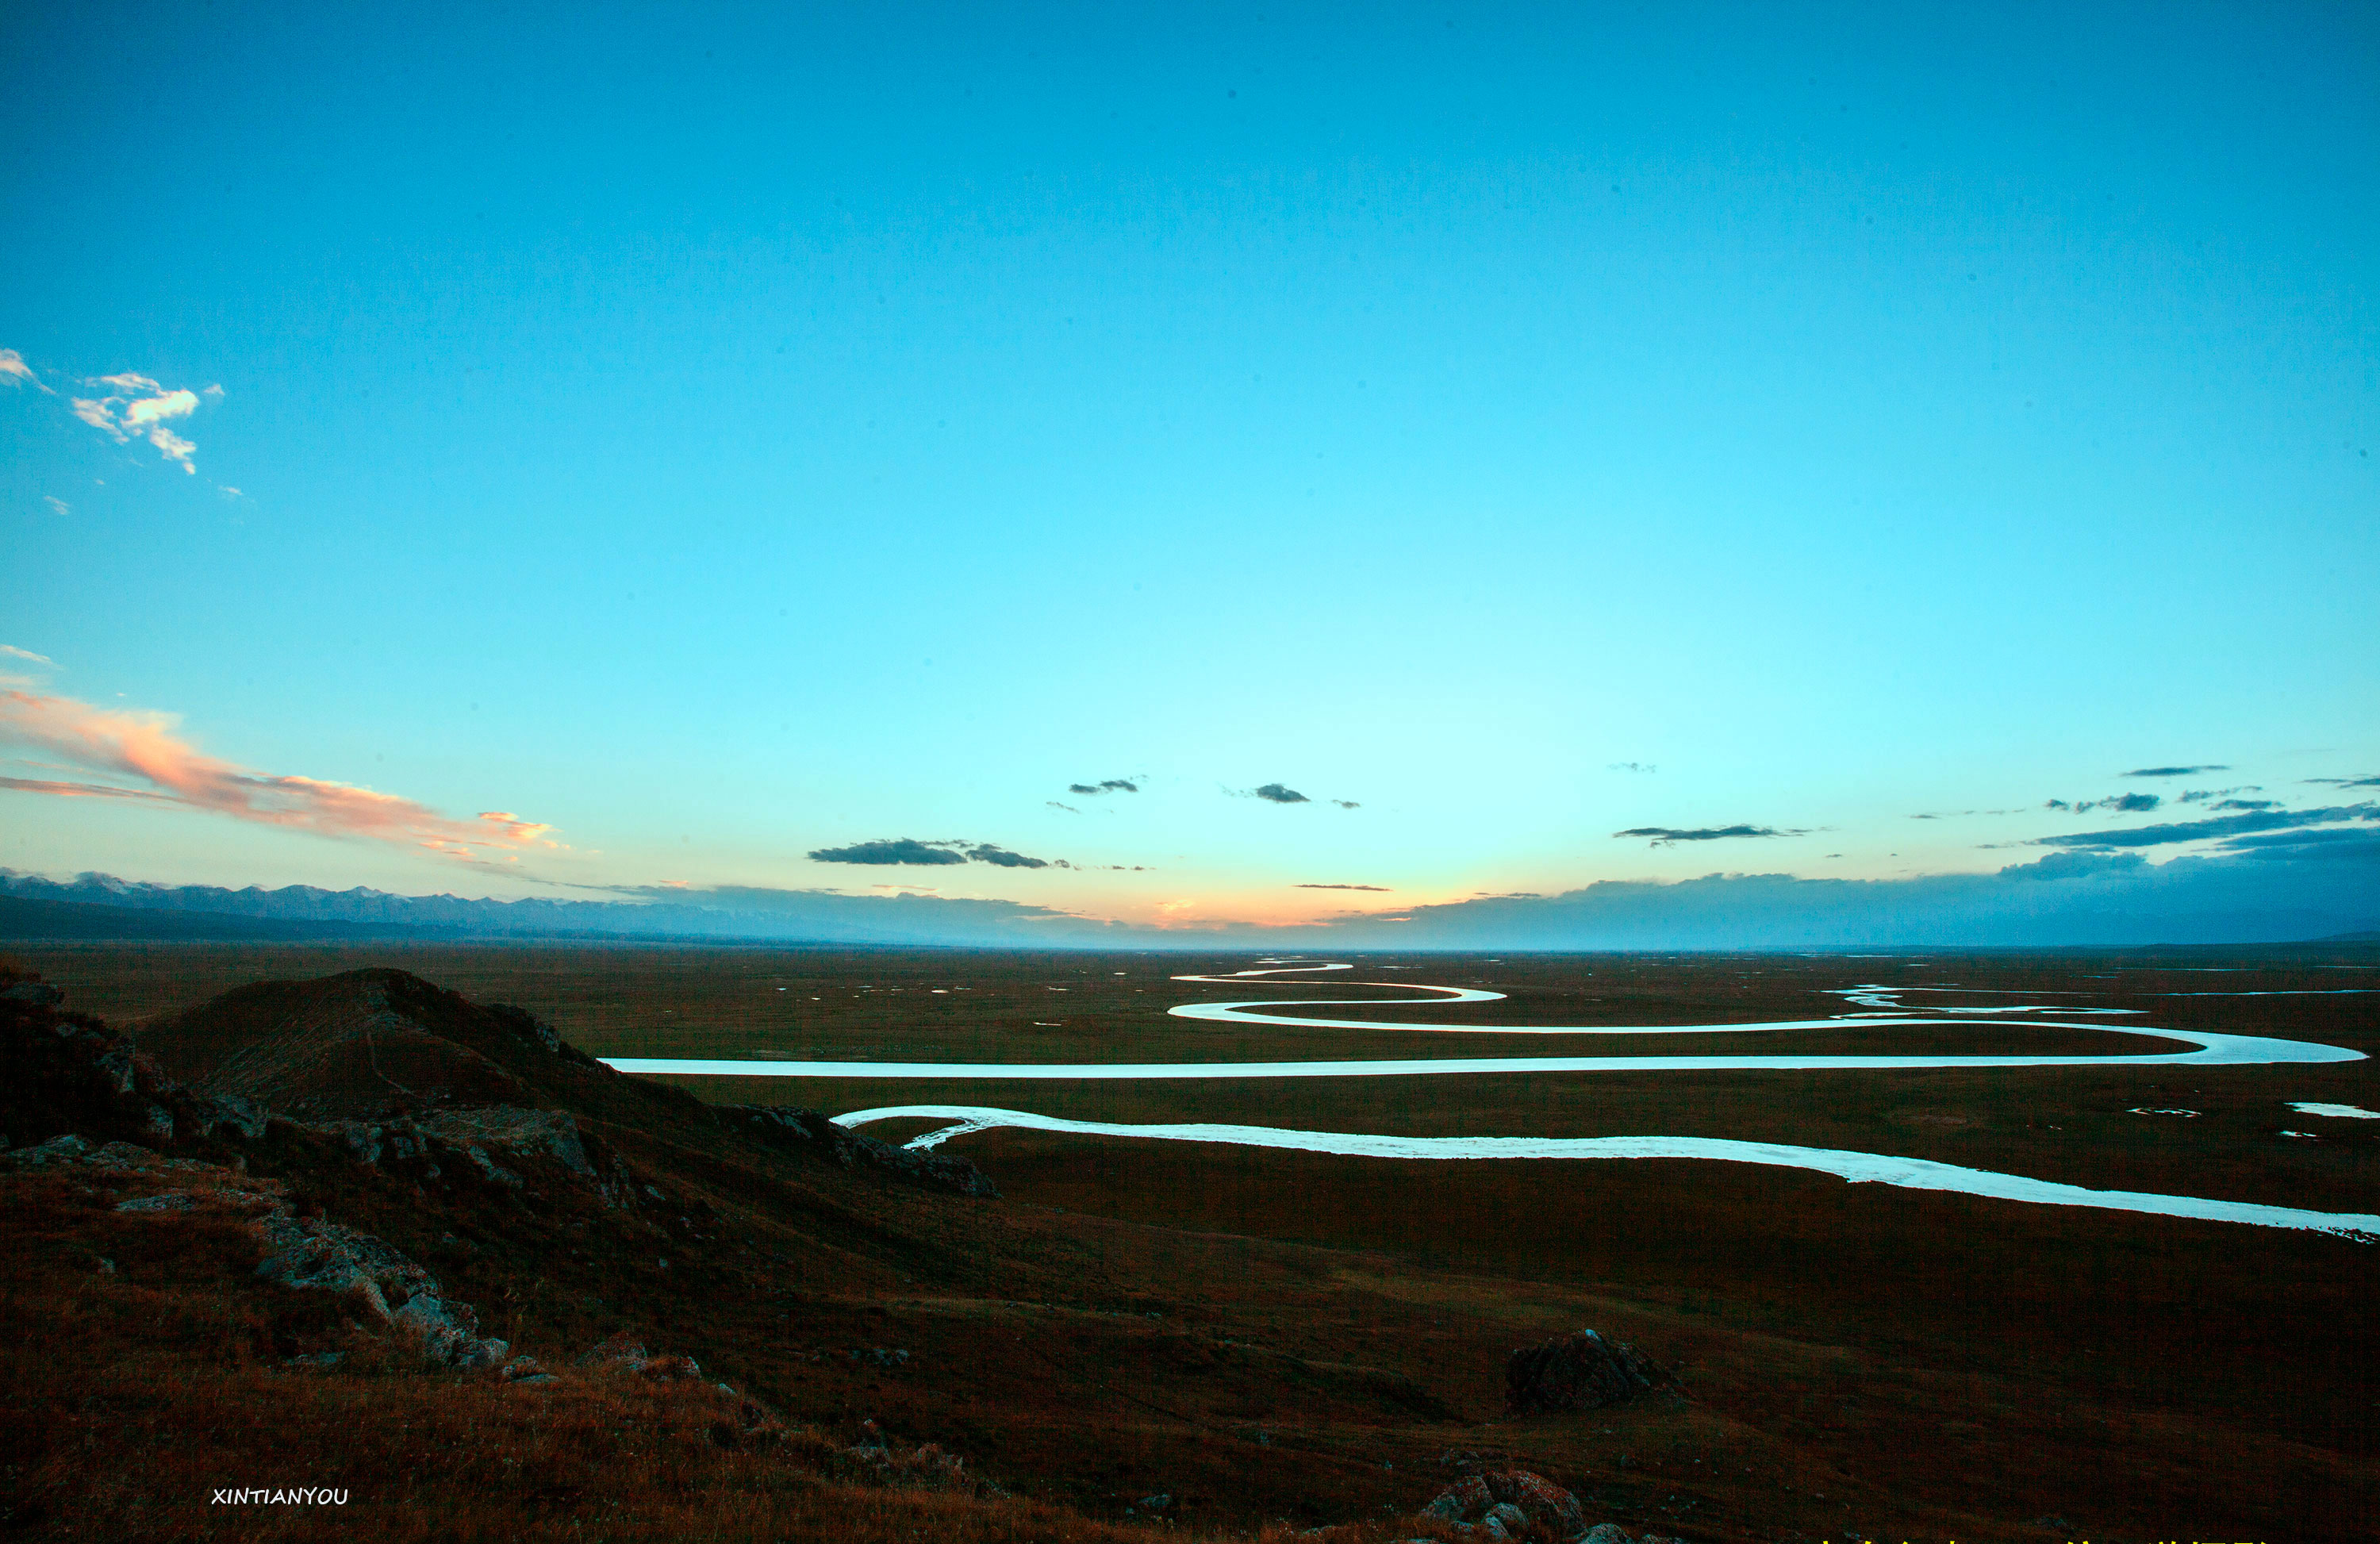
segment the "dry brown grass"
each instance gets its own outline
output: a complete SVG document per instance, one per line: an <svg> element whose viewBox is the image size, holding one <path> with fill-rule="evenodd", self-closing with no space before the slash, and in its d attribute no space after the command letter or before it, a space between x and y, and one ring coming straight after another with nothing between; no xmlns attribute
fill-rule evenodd
<svg viewBox="0 0 2380 1544"><path fill-rule="evenodd" d="M2380 1284L2380 1252L2335 1239L1936 1197L1779 1172L1692 1164L1408 1164L993 1133L964 1141L1009 1198L990 1205L856 1185L592 1121L589 1128L668 1192L671 1204L631 1218L438 1183L418 1192L295 1152L258 1159L328 1214L398 1242L552 1367L621 1328L685 1354L775 1413L786 1437L723 1450L696 1394L573 1375L524 1390L354 1356L335 1373L279 1371L285 1356L349 1343L318 1306L254 1299L232 1245L143 1255L122 1220L61 1192L55 1219L10 1202L6 1322L43 1324L42 1337L0 1347L11 1486L58 1498L111 1461L121 1473L76 1536L164 1537L181 1487L243 1483L201 1469L334 1454L381 1487L373 1526L395 1537L592 1537L1177 1538L1330 1525L1353 1544L1429 1534L1409 1516L1444 1481L1447 1449L1498 1451L1580 1491L1590 1514L1706 1543L1840 1537L2048 1538L2032 1518L2070 1516L2094 1538L2380 1538L2380 1337L2363 1308ZM1895 1151L2076 1181L2371 1210L2377 1145L2362 1134L2290 1146L2270 1130L2283 1097L2379 1106L2373 1064L2199 1074L2186 1100L2204 1118L2157 1126L2125 1108L2168 1098L2131 1071L1945 1076L1378 1080L1359 1084L840 1088L839 1106L952 1098L1128 1120L1199 1118L1419 1132L1671 1130ZM964 957L831 960L459 949L446 982L581 1023L616 1052L759 1043L784 1028L750 973L804 964L814 980L944 985ZM1635 1342L1685 1373L1686 1394L1585 1416L1501 1418L1504 1351L1584 1322ZM1737 980L1698 1001L1687 966L1645 962L1627 1008L1767 1016L1876 967L1821 962ZM2157 1000L2160 1020L2380 1048L2372 999ZM839 1459L867 1416L905 1450L939 1442L1017 1497L885 1490ZM1123 1044L1160 1045L1175 1026L1124 991L1187 963L1075 960L1082 997ZM364 960L189 950L131 962L126 998L215 973L312 974ZM993 973L1006 1006L917 1010L915 1043L956 1047L1047 991L1055 962L1009 959ZM815 1029L821 1043L900 1045L907 991ZM1550 964L1415 975L1536 992L1535 1012L1564 1008ZM2048 988L2108 963L1997 961L1962 971L1975 981ZM1189 1498L1190 1526L1148 1530L1123 1509L1160 1489ZM690 1031L661 1022L679 988L722 1015ZM820 1100L795 1084L705 1087L741 1100ZM2207 983L2177 970L2131 979L2132 1001ZM245 1533L312 1525L253 1514L190 1525ZM909 1348L909 1365L880 1369L849 1356L876 1344ZM2222 984L2287 986L2306 973L2288 965ZM118 1276L101 1283L89 1259L120 1247Z"/></svg>

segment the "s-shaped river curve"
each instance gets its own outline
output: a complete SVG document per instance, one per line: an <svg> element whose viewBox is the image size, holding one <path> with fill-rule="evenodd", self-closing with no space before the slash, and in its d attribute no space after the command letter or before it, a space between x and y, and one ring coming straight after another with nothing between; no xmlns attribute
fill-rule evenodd
<svg viewBox="0 0 2380 1544"><path fill-rule="evenodd" d="M1040 1080L1326 1077L1546 1072L1890 1069L2083 1065L2228 1065L2350 1062L2365 1059L2362 1052L2327 1044L2126 1025L2125 1032L2178 1041L2196 1049L2154 1055L1856 1056L1803 1053L1732 1056L1573 1056L1157 1063L944 1063L606 1058L606 1064L625 1073L700 1076ZM1521 1036L1651 1036L1763 1034L1883 1024L1920 1027L1982 1027L2001 1022L1982 1016L1922 1015L1900 1008L1894 997L1905 988L1848 988L1842 995L1885 1011L1781 1021L1689 1025L1521 1027L1373 1021L1266 1014L1255 1010L1342 1005L1379 1006L1379 999L1260 1000L1181 1004L1167 1010L1172 1017L1266 1026L1423 1033ZM1354 985L1439 994L1452 1004L1502 1000L1499 991L1405 982L1351 982ZM1275 965L1226 977L1184 975L1173 980L1228 983L1245 978L1352 968L1341 963ZM2107 1030L2108 1024L2048 1018L2025 1021L2048 1027ZM1992 1008L1966 1012L1997 1015L2036 1010ZM2104 1015L2119 1011L2084 1009L2080 1014Z"/></svg>
<svg viewBox="0 0 2380 1544"><path fill-rule="evenodd" d="M834 1117L846 1128L906 1117L955 1122L907 1144L923 1149L973 1132L1003 1127L1141 1139L1223 1143L1348 1156L1412 1160L1686 1158L1807 1169L1846 1179L2005 1199L2323 1232L2367 1242L2380 1241L2380 1215L2328 1212L2189 1197L2094 1189L1902 1157L1730 1139L1670 1137L1415 1137L1198 1123L1134 1125L1071 1120L988 1106L908 1105L872 1108ZM2182 1042L2197 1049L2159 1055L1531 1057L1245 1063L1038 1064L732 1061L606 1058L606 1064L624 1073L707 1076L996 1079L1244 1078L1591 1071L1880 1069L2083 1065L2225 1065L2335 1063L2366 1059L2351 1049L2276 1039L2127 1026L2127 1031ZM1266 1008L1374 1005L1378 1000L1257 1000L1177 1005L1171 1015L1207 1021L1401 1032L1543 1035L1645 1035L1768 1033L1872 1024L1978 1026L2005 1020L1909 1014L1898 1004L1899 988L1851 988L1840 994L1881 1011L1797 1020L1684 1026L1500 1027L1351 1020L1260 1013ZM1183 975L1177 980L1207 982L1349 968L1345 964L1268 961L1266 967L1222 977ZM1350 983L1439 994L1452 1003L1500 1000L1501 992L1402 982ZM2106 1028L2107 1025L2031 1018L2047 1027ZM2019 1006L1968 1011L1998 1015L2048 1010Z"/></svg>

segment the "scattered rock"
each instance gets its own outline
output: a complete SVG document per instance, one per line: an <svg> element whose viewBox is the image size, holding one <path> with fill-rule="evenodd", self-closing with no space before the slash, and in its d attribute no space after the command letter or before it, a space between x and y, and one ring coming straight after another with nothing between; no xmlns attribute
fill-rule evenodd
<svg viewBox="0 0 2380 1544"><path fill-rule="evenodd" d="M500 1105L441 1111L425 1116L370 1121L344 1119L313 1122L306 1128L340 1138L360 1162L376 1165L424 1160L428 1177L437 1177L443 1163L467 1163L486 1180L516 1190L526 1187L521 1168L548 1161L600 1195L608 1208L634 1205L636 1186L599 1145L592 1148L570 1112Z"/></svg>
<svg viewBox="0 0 2380 1544"><path fill-rule="evenodd" d="M128 1200L118 1204L115 1209L118 1212L145 1212L188 1211L193 1210L193 1199L188 1193L168 1192L153 1196Z"/></svg>
<svg viewBox="0 0 2380 1544"><path fill-rule="evenodd" d="M399 1304L417 1295L436 1295L439 1284L428 1270L378 1238L322 1219L298 1220L279 1212L261 1220L257 1229L266 1252L255 1273L284 1286L358 1295L382 1323L392 1319L392 1298Z"/></svg>
<svg viewBox="0 0 2380 1544"><path fill-rule="evenodd" d="M77 1135L67 1134L34 1147L12 1150L5 1155L5 1161L12 1167L26 1169L78 1165L90 1162L97 1151L89 1141Z"/></svg>
<svg viewBox="0 0 2380 1544"><path fill-rule="evenodd" d="M583 1180L598 1183L604 1178L589 1156L576 1118L566 1112L499 1106L475 1109L446 1111L419 1122L422 1132L464 1149L492 1148L516 1154L549 1158Z"/></svg>
<svg viewBox="0 0 2380 1544"><path fill-rule="evenodd" d="M485 1178L516 1189L522 1188L524 1183L520 1176L510 1170L493 1162L483 1147L473 1143L465 1149L468 1157Z"/></svg>
<svg viewBox="0 0 2380 1544"><path fill-rule="evenodd" d="M1591 1329L1554 1338L1534 1346L1516 1348L1507 1359L1507 1404L1513 1413L1576 1411L1601 1407L1629 1400L1657 1386L1662 1380L1658 1368L1630 1344L1608 1342Z"/></svg>
<svg viewBox="0 0 2380 1544"><path fill-rule="evenodd" d="M233 1136L250 1142L263 1137L270 1113L251 1100L234 1095L223 1095L193 1099L191 1125L202 1138L217 1138Z"/></svg>
<svg viewBox="0 0 2380 1544"><path fill-rule="evenodd" d="M1502 1538L1541 1527L1565 1538L1576 1533L1585 1524L1581 1505L1568 1490L1529 1471L1505 1469L1467 1474L1423 1508L1424 1514L1452 1524L1488 1527L1492 1538Z"/></svg>
<svg viewBox="0 0 2380 1544"><path fill-rule="evenodd" d="M930 1442L910 1450L891 1446L873 1421L862 1422L862 1441L841 1452L844 1459L860 1465L868 1481L892 1489L962 1491L982 1496L996 1496L1003 1493L997 1485L968 1476L963 1457Z"/></svg>
<svg viewBox="0 0 2380 1544"><path fill-rule="evenodd" d="M475 1312L467 1305L443 1298L438 1282L427 1270L379 1238L324 1220L292 1218L283 1208L256 1224L266 1249L256 1274L288 1287L350 1295L370 1316L411 1337L427 1360L436 1365L469 1368L502 1365L510 1352L506 1341L480 1336Z"/></svg>
<svg viewBox="0 0 2380 1544"><path fill-rule="evenodd" d="M509 1355L509 1343L500 1339L479 1337L476 1314L468 1305L446 1301L425 1292L414 1295L391 1316L391 1322L414 1337L426 1359L437 1365L468 1368L501 1365Z"/></svg>

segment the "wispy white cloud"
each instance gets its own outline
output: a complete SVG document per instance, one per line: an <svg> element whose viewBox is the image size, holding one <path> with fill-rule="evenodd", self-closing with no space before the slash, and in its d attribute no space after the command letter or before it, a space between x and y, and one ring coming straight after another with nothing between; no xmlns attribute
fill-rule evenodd
<svg viewBox="0 0 2380 1544"><path fill-rule="evenodd" d="M43 501L55 514L62 517L70 513L71 506L65 501L53 495L43 495Z"/></svg>
<svg viewBox="0 0 2380 1544"><path fill-rule="evenodd" d="M9 645L0 644L0 665L14 661L24 661L45 671L54 671L58 668L49 657ZM0 669L0 688L31 687L38 684L36 677L13 669Z"/></svg>
<svg viewBox="0 0 2380 1544"><path fill-rule="evenodd" d="M159 426L151 430L147 437L164 457L178 463L187 474L196 474L192 458L197 448L194 443Z"/></svg>
<svg viewBox="0 0 2380 1544"><path fill-rule="evenodd" d="M358 786L298 775L261 773L206 755L175 734L172 715L101 708L76 699L0 688L0 741L43 750L86 776L121 781L61 781L0 777L0 788L59 796L112 798L160 803L225 815L237 820L330 836L358 837L423 849L467 862L516 861L518 849L561 846L548 835L552 827L502 810L484 811L471 821L447 816L413 800Z"/></svg>
<svg viewBox="0 0 2380 1544"><path fill-rule="evenodd" d="M53 389L41 382L38 376L25 361L19 352L12 348L0 348L0 379L4 379L14 388L29 383L43 393L55 395Z"/></svg>
<svg viewBox="0 0 2380 1544"><path fill-rule="evenodd" d="M185 472L194 474L196 444L167 427L168 422L195 415L204 399L219 400L224 394L221 385L212 385L200 392L186 387L167 388L153 378L128 371L93 379L90 383L114 388L106 396L71 399L72 413L80 420L123 444L136 437L145 438L164 458L180 466Z"/></svg>

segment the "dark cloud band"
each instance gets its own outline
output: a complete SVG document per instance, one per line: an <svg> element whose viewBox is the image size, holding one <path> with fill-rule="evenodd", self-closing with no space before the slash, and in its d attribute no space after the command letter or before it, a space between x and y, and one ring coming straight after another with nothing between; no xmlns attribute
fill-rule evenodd
<svg viewBox="0 0 2380 1544"><path fill-rule="evenodd" d="M1052 867L1051 861L1022 855L991 844L970 843L963 840L933 841L902 838L871 840L845 846L814 849L807 855L812 861L865 866L951 866L974 861L1002 868L1035 869Z"/></svg>
<svg viewBox="0 0 2380 1544"><path fill-rule="evenodd" d="M1632 828L1612 833L1614 839L1646 838L1656 846L1685 842L1697 842L1745 838L1781 838L1807 834L1804 830L1773 828L1745 824L1736 824L1721 827L1692 828L1667 828L1652 827Z"/></svg>
<svg viewBox="0 0 2380 1544"><path fill-rule="evenodd" d="M874 866L943 866L965 863L965 856L946 844L930 844L911 838L870 840L844 846L816 849L807 855L812 861Z"/></svg>
<svg viewBox="0 0 2380 1544"><path fill-rule="evenodd" d="M2099 850L2152 846L2216 839L2230 839L2262 833L2380 821L2380 805L2369 803L2295 811L2260 811L2121 830L2072 833L2036 838L2029 845L2061 848Z"/></svg>

